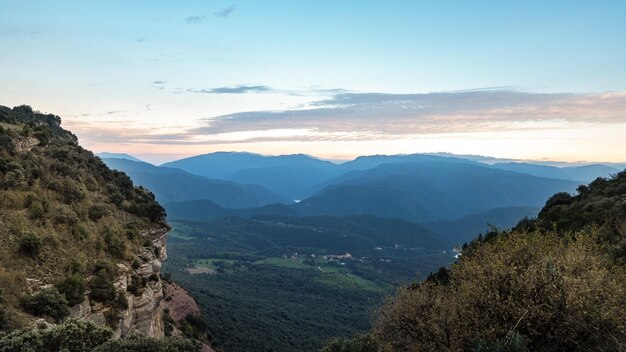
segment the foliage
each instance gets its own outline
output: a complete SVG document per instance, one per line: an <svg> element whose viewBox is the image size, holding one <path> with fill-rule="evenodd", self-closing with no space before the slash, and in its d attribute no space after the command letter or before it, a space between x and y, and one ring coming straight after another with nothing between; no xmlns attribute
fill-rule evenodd
<svg viewBox="0 0 626 352"><path fill-rule="evenodd" d="M316 351L323 347L327 339L336 336L347 337L364 332L369 328L372 308L394 284L416 279L416 272L427 273L453 261L453 255L442 253L433 234L420 226L403 221L365 217L327 217L293 218L264 216L251 219L229 218L207 222L175 222L168 238L168 261L164 262L164 273L186 288L197 301L215 339L216 344L230 351L270 350L279 351ZM354 260L346 260L343 265L333 262L326 262L323 256L329 254L343 254L347 252L354 256ZM203 265L219 272L212 275L205 274L189 275L186 271L190 265ZM297 252L297 258L290 258Z"/></svg>
<svg viewBox="0 0 626 352"><path fill-rule="evenodd" d="M115 340L110 340L102 345L94 349L93 352L189 352L198 351L200 347L197 342L180 338L168 337L161 339L150 338L148 337L133 336L128 338Z"/></svg>
<svg viewBox="0 0 626 352"><path fill-rule="evenodd" d="M626 170L607 179L599 178L592 182L587 186L583 185L578 188L578 193L574 196L564 193L558 193L549 199L534 222L521 222L517 227L530 229L539 228L547 230L554 230L563 235L571 232L596 226L601 230L598 239L601 243L605 244L616 260L626 264Z"/></svg>
<svg viewBox="0 0 626 352"><path fill-rule="evenodd" d="M63 294L60 293L55 287L43 289L32 295L23 297L22 301L22 305L25 310L37 316L48 316L58 321L68 316L69 315L68 302Z"/></svg>
<svg viewBox="0 0 626 352"><path fill-rule="evenodd" d="M199 347L196 342L177 338L171 338L157 339L133 336L127 339L112 339L113 333L109 328L103 327L90 322L71 319L60 325L45 329L29 329L17 330L5 335L0 335L0 352L90 352L94 351L103 352L185 352L198 351Z"/></svg>
<svg viewBox="0 0 626 352"><path fill-rule="evenodd" d="M11 108L0 106L0 122L3 127L0 133L0 224L0 267L12 277L27 277L49 284L70 274L85 275L88 268L102 260L116 262L127 260L140 251L146 230L167 228L164 210L146 189L135 187L128 176L121 172L109 169L101 160L79 145L76 136L60 127L61 119L57 116L38 112L27 106ZM27 322L26 317L17 319L13 316L25 316L18 299L28 290L26 279L8 282L0 280L0 290L4 288L8 318L18 327ZM94 281L89 283L93 297L108 304L118 305L109 275L95 273ZM70 304L80 301L79 294L69 292L80 287L60 287ZM134 236L126 236L131 230ZM32 258L38 259L35 266Z"/></svg>
<svg viewBox="0 0 626 352"><path fill-rule="evenodd" d="M42 244L40 237L33 233L28 233L20 239L19 247L21 252L25 254L33 256L37 256L41 250Z"/></svg>
<svg viewBox="0 0 626 352"><path fill-rule="evenodd" d="M382 351L380 346L376 339L369 335L357 335L351 339L341 339L335 338L330 340L326 346L320 352L378 352Z"/></svg>
<svg viewBox="0 0 626 352"><path fill-rule="evenodd" d="M596 243L600 232L596 230L563 237L553 232L516 232L500 235L475 247L471 255L463 255L449 272L449 283L425 282L401 289L382 308L374 330L375 334L387 350L411 350L415 351L489 349L499 346L513 346L514 342L532 350L540 347L549 350L619 350L625 347L626 311L626 275L623 267L614 266L602 247Z"/></svg>
<svg viewBox="0 0 626 352"><path fill-rule="evenodd" d="M82 303L84 299L84 295L87 287L85 281L82 276L75 275L71 275L54 285L59 291L59 292L64 295L67 301L69 306L73 306L77 304Z"/></svg>
<svg viewBox="0 0 626 352"><path fill-rule="evenodd" d="M116 269L112 264L105 262L98 262L94 269L95 274L89 283L90 292L89 297L94 300L101 302L106 302L111 303L115 301L117 295L117 291L113 283L117 273Z"/></svg>
<svg viewBox="0 0 626 352"><path fill-rule="evenodd" d="M4 306L2 305L3 301L2 295L3 293L2 289L0 289L0 331L1 331L6 327L8 322L7 319L7 315Z"/></svg>

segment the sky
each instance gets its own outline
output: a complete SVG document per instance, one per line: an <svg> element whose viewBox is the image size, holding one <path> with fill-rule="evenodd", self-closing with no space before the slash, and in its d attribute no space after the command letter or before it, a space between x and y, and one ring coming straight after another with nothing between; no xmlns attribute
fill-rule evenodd
<svg viewBox="0 0 626 352"><path fill-rule="evenodd" d="M126 152L155 163L216 151L247 151L273 155L304 153L328 159L348 159L359 155L434 152L487 155L504 158L571 161L626 162L626 1L531 0L455 1L444 0L380 1L371 0L319 1L238 0L228 1L68 1L0 0L0 106L27 104L38 110L62 116L64 127L74 131L83 146L97 152Z"/></svg>

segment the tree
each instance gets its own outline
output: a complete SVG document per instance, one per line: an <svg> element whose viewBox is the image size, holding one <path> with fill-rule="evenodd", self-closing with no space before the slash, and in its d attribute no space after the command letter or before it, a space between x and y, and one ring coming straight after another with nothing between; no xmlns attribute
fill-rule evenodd
<svg viewBox="0 0 626 352"><path fill-rule="evenodd" d="M52 287L52 288L43 289L33 295L24 297L22 300L22 306L28 312L37 316L47 316L52 318L56 321L59 321L69 315L68 303L64 295L59 292L56 288Z"/></svg>

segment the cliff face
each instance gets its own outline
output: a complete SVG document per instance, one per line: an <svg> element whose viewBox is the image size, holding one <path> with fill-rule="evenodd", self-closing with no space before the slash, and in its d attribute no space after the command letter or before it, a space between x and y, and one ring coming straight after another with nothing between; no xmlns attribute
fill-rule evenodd
<svg viewBox="0 0 626 352"><path fill-rule="evenodd" d="M117 264L119 276L113 284L120 295L125 295L128 307L120 312L116 323L110 324L115 331L115 336L122 337L137 333L143 335L153 337L164 337L163 314L163 307L164 288L160 276L161 263L167 258L166 236L168 228L159 229L142 233L142 237L150 238L154 247L159 250L150 250L144 247L133 262L137 268L133 270L133 264L122 262ZM71 308L71 317L88 320L101 325L106 324L106 314L112 309L90 299L87 294L83 302ZM133 277L138 277L147 282L139 296L127 291L129 286L133 284Z"/></svg>
<svg viewBox="0 0 626 352"><path fill-rule="evenodd" d="M152 337L164 337L163 314L163 284L160 279L161 262L167 258L166 237L169 227L165 221L165 212L149 191L133 185L131 180L123 173L111 170L99 159L79 145L76 136L62 128L58 116L36 112L27 106L11 108L0 106L0 316L0 330L11 330L29 325L41 318L57 323L68 317L75 317L111 327L119 338L135 333Z"/></svg>

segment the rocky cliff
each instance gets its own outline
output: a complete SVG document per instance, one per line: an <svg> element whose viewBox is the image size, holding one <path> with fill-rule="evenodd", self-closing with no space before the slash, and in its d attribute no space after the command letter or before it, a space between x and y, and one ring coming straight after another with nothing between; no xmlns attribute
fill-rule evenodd
<svg viewBox="0 0 626 352"><path fill-rule="evenodd" d="M164 337L163 316L163 284L160 278L161 262L167 258L166 237L169 227L165 221L165 212L149 191L135 186L124 173L111 170L98 158L80 146L75 135L61 127L61 120L58 116L36 112L26 105L12 108L0 106L0 317L0 331L24 327L43 318L54 324L71 317L82 319L109 326L119 338L136 333L153 337Z"/></svg>
<svg viewBox="0 0 626 352"><path fill-rule="evenodd" d="M164 287L160 277L161 262L167 258L166 241L167 228L159 229L142 233L142 237L150 239L155 250L151 250L145 247L135 257L133 263L121 262L117 264L118 277L113 284L120 295L124 295L128 304L127 308L119 312L117 322L108 323L115 330L115 336L122 337L137 333L145 336L164 337L163 316L163 309ZM107 321L106 317L111 308L89 298L87 293L83 302L70 308L72 317L88 320L98 324L105 325ZM134 278L139 278L147 284L137 295L129 291L129 286L133 284ZM137 268L133 270L133 264Z"/></svg>

